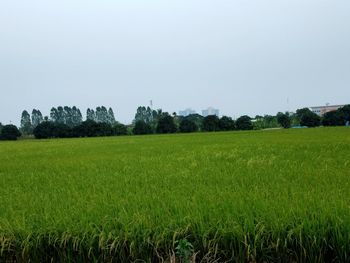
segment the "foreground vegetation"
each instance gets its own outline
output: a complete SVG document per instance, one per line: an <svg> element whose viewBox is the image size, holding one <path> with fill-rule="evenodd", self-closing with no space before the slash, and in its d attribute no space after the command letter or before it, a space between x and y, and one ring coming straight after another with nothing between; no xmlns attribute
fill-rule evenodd
<svg viewBox="0 0 350 263"><path fill-rule="evenodd" d="M140 260L155 262L175 258L185 260L192 258L206 262L243 262L328 262L335 261L348 262L350 258L350 160L350 127L309 129L190 134L49 140L26 140L15 142L0 142L0 261L65 262L107 261L126 262ZM186 249L190 247L191 255L187 257Z"/></svg>

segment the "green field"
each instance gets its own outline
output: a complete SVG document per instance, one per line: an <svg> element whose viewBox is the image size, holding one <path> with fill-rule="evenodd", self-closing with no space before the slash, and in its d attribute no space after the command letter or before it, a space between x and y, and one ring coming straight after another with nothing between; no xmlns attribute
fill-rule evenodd
<svg viewBox="0 0 350 263"><path fill-rule="evenodd" d="M230 261L235 262L311 262L350 261L350 128L318 128L264 131L167 135L51 140L25 140L14 142L0 142L0 263L6 260L39 262L51 261L98 261L115 262L171 260L176 241L185 238L193 245L197 261L216 262Z"/></svg>

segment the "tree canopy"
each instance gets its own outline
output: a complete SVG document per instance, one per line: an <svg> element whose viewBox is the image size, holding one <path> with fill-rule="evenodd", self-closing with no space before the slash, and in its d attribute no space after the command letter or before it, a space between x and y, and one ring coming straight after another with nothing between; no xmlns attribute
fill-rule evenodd
<svg viewBox="0 0 350 263"><path fill-rule="evenodd" d="M1 127L0 140L17 140L17 138L21 136L21 133L15 125L13 125L9 124L11 125L6 125Z"/></svg>
<svg viewBox="0 0 350 263"><path fill-rule="evenodd" d="M219 123L220 123L219 118L215 115L209 115L203 119L203 123L202 127L203 131L211 132L215 131L219 131L220 130Z"/></svg>
<svg viewBox="0 0 350 263"><path fill-rule="evenodd" d="M156 129L157 133L175 133L177 130L177 128L174 122L174 118L168 114L163 114L159 119L157 124L157 128Z"/></svg>
<svg viewBox="0 0 350 263"><path fill-rule="evenodd" d="M194 132L198 131L199 128L195 122L195 121L192 120L188 118L183 118L180 122L179 128L180 132L187 133Z"/></svg>
<svg viewBox="0 0 350 263"><path fill-rule="evenodd" d="M291 127L291 119L288 113L283 113L279 112L277 115L277 120L280 125L284 128L286 129Z"/></svg>
<svg viewBox="0 0 350 263"><path fill-rule="evenodd" d="M244 115L240 117L236 120L236 128L239 130L251 130L253 129L253 125L250 117L246 115Z"/></svg>

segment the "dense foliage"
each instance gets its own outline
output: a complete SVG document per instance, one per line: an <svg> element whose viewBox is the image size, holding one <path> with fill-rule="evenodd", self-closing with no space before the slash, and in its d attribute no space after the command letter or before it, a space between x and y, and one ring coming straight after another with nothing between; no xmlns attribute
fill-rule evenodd
<svg viewBox="0 0 350 263"><path fill-rule="evenodd" d="M220 130L219 122L220 122L218 117L215 115L209 115L203 119L202 130L205 131L209 132L218 131Z"/></svg>
<svg viewBox="0 0 350 263"><path fill-rule="evenodd" d="M277 120L280 125L284 128L290 128L291 126L291 119L288 113L281 113L281 112L277 114Z"/></svg>
<svg viewBox="0 0 350 263"><path fill-rule="evenodd" d="M157 125L156 132L161 134L162 132L163 134L170 133L175 133L177 130L177 128L174 121L174 118L168 114L163 114L163 115L159 117Z"/></svg>
<svg viewBox="0 0 350 263"><path fill-rule="evenodd" d="M239 130L251 130L253 129L253 125L250 117L246 115L239 117L236 121L236 128Z"/></svg>
<svg viewBox="0 0 350 263"><path fill-rule="evenodd" d="M92 120L83 121L79 126L71 127L65 124L46 121L42 122L35 128L33 132L34 136L38 139L57 138L87 137L113 136L116 135L127 135L127 130L125 126L121 124L117 123L113 125L106 123L101 122L99 123Z"/></svg>
<svg viewBox="0 0 350 263"><path fill-rule="evenodd" d="M137 120L135 124L133 130L133 134L138 135L152 134L153 132L152 126L148 123L142 120Z"/></svg>
<svg viewBox="0 0 350 263"><path fill-rule="evenodd" d="M180 132L184 133L197 132L199 128L196 123L195 121L191 120L191 119L186 117L181 120L179 128Z"/></svg>
<svg viewBox="0 0 350 263"><path fill-rule="evenodd" d="M21 134L17 127L14 125L4 125L6 126L1 126L0 139L1 140L17 140L17 138L21 136Z"/></svg>

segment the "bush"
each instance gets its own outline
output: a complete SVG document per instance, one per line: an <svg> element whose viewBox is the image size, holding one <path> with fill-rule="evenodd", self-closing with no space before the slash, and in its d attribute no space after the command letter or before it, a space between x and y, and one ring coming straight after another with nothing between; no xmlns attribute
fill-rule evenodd
<svg viewBox="0 0 350 263"><path fill-rule="evenodd" d="M98 123L92 120L86 120L79 125L73 128L73 131L74 137L95 137L108 136L112 136L114 133L113 129L111 125L107 123Z"/></svg>
<svg viewBox="0 0 350 263"><path fill-rule="evenodd" d="M17 138L21 136L21 134L17 127L14 125L6 125L1 128L0 139L1 140L17 140Z"/></svg>
<svg viewBox="0 0 350 263"><path fill-rule="evenodd" d="M58 133L55 130L55 124L51 122L47 121L44 121L36 126L33 131L33 133L36 139L45 139L52 138L56 137L54 135L55 132Z"/></svg>
<svg viewBox="0 0 350 263"><path fill-rule="evenodd" d="M179 130L181 131L179 132L187 133L194 132L198 131L198 127L195 122L186 118L185 118L181 120Z"/></svg>

